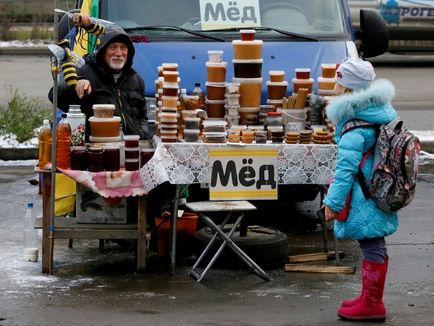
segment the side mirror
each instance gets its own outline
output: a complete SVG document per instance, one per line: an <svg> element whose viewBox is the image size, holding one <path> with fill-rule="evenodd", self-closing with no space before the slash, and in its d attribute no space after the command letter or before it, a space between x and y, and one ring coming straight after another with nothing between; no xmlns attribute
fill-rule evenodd
<svg viewBox="0 0 434 326"><path fill-rule="evenodd" d="M389 34L387 26L384 20L378 13L374 11L361 9L360 12L360 31L355 36L360 39L361 43L359 51L360 51L362 56L366 58L374 57L382 54L386 52L388 48L389 42Z"/></svg>

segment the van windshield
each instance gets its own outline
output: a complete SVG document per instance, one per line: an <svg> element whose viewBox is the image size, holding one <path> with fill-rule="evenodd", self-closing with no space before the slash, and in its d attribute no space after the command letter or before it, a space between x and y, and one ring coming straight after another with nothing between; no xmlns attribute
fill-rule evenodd
<svg viewBox="0 0 434 326"><path fill-rule="evenodd" d="M160 0L156 1L144 0L107 0L101 2L101 17L114 22L125 28L157 26L173 26L203 33L216 34L229 34L240 28L254 28L261 33L261 37L277 35L273 29L315 37L328 37L348 32L340 0L222 0L218 1L204 0ZM160 29L150 30L146 33L165 33ZM180 32L172 30L171 34Z"/></svg>

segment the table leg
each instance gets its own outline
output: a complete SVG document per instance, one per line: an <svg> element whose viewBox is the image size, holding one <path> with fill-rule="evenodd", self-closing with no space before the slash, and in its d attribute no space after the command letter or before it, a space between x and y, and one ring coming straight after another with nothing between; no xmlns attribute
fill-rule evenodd
<svg viewBox="0 0 434 326"><path fill-rule="evenodd" d="M137 233L138 231L137 238L137 273L141 273L145 272L146 266L146 196L140 196L138 200L138 210Z"/></svg>
<svg viewBox="0 0 434 326"><path fill-rule="evenodd" d="M171 221L170 244L171 248L170 253L170 274L173 275L175 271L176 265L176 259L177 227L178 204L179 201L180 187L181 186L177 185L175 187L175 195L172 204L171 217Z"/></svg>
<svg viewBox="0 0 434 326"><path fill-rule="evenodd" d="M51 208L50 204L51 194L51 186L52 178L50 173L43 173L43 184L42 188L43 202L42 223L43 221L42 234L42 273L47 274L52 274L54 242L50 241L50 222Z"/></svg>
<svg viewBox="0 0 434 326"><path fill-rule="evenodd" d="M323 240L324 252L327 253L328 251L328 242L327 227L327 223L324 216L323 220L321 221L323 234ZM320 190L320 208L322 208L325 191L322 187Z"/></svg>

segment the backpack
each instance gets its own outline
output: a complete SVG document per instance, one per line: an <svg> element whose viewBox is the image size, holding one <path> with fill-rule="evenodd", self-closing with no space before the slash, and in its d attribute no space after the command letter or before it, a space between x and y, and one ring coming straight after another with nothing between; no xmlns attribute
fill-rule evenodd
<svg viewBox="0 0 434 326"><path fill-rule="evenodd" d="M373 124L359 119L354 119L347 122L343 127L341 135L354 128L367 127L372 127L377 129L377 139L374 148L374 155L372 173L367 180L366 180L359 166L357 177L363 192L367 198L372 198L376 203L379 209L387 213L395 212L409 204L413 199L415 195L415 189L419 163L420 147L420 141L414 134L402 127L403 121L399 117L384 125Z"/></svg>

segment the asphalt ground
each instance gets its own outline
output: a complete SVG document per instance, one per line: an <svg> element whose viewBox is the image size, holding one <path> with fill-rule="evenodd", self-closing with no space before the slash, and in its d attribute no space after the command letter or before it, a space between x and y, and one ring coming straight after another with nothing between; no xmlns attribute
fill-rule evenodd
<svg viewBox="0 0 434 326"><path fill-rule="evenodd" d="M1 196L0 227L3 232L0 241L0 325L220 325L349 325L353 323L338 320L336 313L340 300L357 295L360 288L360 252L355 241L347 240L340 241L340 248L346 255L341 261L342 266L357 266L355 274L285 273L282 266L263 266L274 280L267 282L243 269L213 268L201 284L187 276L194 259L179 260L175 275L170 275L167 262L148 250L147 271L144 275L135 273L134 254L130 251L124 251L114 244L108 244L104 253L99 253L97 241L75 241L72 249L68 248L67 241L57 239L54 256L54 272L53 276L41 274L41 262L31 263L22 261L22 222L27 201L34 201L36 212L41 212L41 200L37 186L31 186L28 180L37 178L31 167L1 167L0 172L0 190ZM384 297L387 308L386 325L433 325L434 291L434 221L432 217L434 192L434 176L422 175L417 186L417 194L413 204L400 212L400 230L387 239L390 262ZM308 231L298 230L288 232L290 255L322 251L322 233L314 229ZM297 211L282 211L280 218L289 222L297 216ZM301 206L297 210L304 210L307 224L313 217L313 209ZM320 263L334 265L334 261Z"/></svg>

